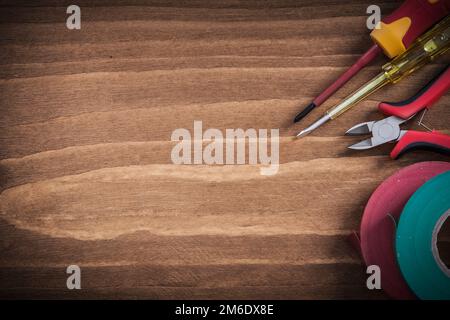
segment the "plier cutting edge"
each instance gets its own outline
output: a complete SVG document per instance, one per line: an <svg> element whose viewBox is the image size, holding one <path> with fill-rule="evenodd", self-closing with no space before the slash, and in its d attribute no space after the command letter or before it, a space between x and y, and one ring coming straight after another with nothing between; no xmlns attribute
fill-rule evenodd
<svg viewBox="0 0 450 320"><path fill-rule="evenodd" d="M379 121L374 121L361 123L354 126L347 131L345 135L361 135L372 134L372 137L355 144L349 146L350 149L359 150L364 150L372 148L388 142L399 141L389 155L394 159L413 149L424 149L450 155L450 136L434 130L430 132L407 130L401 130L400 125L406 122L412 118L419 112L431 108L450 88L450 65L444 71L431 81L414 96L404 101L396 103L380 103L378 107L381 112L390 116Z"/></svg>

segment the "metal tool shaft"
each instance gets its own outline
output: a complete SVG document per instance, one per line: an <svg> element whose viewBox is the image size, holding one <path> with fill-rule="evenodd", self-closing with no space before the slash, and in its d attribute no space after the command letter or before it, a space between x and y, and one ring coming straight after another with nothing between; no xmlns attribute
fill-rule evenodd
<svg viewBox="0 0 450 320"><path fill-rule="evenodd" d="M350 95L344 99L341 103L326 112L330 116L331 120L336 118L373 93L382 87L390 82L389 79L384 72L378 75L355 92Z"/></svg>

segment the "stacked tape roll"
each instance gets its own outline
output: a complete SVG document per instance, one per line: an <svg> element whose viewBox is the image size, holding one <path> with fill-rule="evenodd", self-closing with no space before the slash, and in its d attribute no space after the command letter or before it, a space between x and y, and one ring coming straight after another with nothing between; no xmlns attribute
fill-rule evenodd
<svg viewBox="0 0 450 320"><path fill-rule="evenodd" d="M402 273L409 286L420 299L450 299L450 271L439 257L437 247L437 235L444 222L450 215L450 170L426 182L411 198L406 205L401 215L396 234L396 243L397 259Z"/></svg>
<svg viewBox="0 0 450 320"><path fill-rule="evenodd" d="M396 223L399 219L405 205L417 189L430 179L442 173L450 170L450 162L422 162L403 168L383 182L375 191L372 195L365 209L361 224L360 233L360 245L363 257L366 265L378 265L381 270L381 285L383 290L391 297L397 299L412 299L416 298L407 285L399 269L396 257L395 249Z"/></svg>

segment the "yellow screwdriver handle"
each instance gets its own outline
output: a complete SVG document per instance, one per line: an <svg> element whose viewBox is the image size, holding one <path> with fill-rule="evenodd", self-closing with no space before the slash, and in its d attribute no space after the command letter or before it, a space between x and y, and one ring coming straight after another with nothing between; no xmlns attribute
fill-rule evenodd
<svg viewBox="0 0 450 320"><path fill-rule="evenodd" d="M382 67L389 82L396 83L406 76L410 74L430 61L443 54L450 49L450 14L423 36L418 38L417 40L407 51L391 61L387 63Z"/></svg>
<svg viewBox="0 0 450 320"><path fill-rule="evenodd" d="M384 52L389 58L393 58L405 52L416 39L426 31L450 13L450 0L406 0L400 7L391 14L383 19L371 33L370 35L372 39Z"/></svg>

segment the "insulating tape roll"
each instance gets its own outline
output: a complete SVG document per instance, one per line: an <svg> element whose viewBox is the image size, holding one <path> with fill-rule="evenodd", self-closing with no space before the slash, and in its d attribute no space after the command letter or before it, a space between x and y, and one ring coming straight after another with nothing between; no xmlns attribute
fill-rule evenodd
<svg viewBox="0 0 450 320"><path fill-rule="evenodd" d="M360 247L366 265L376 265L380 267L381 273L381 288L391 297L397 299L416 299L403 278L397 263L395 248L395 244L396 224L406 203L418 188L431 178L450 169L450 162L435 162L422 162L403 168L387 179L375 190L367 204L363 216L360 231Z"/></svg>
<svg viewBox="0 0 450 320"><path fill-rule="evenodd" d="M450 215L450 170L431 179L415 192L406 205L401 215L396 234L396 244L397 258L402 274L409 286L420 299L450 299L450 271L439 257L437 247L437 235L444 222Z"/></svg>

